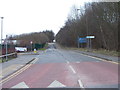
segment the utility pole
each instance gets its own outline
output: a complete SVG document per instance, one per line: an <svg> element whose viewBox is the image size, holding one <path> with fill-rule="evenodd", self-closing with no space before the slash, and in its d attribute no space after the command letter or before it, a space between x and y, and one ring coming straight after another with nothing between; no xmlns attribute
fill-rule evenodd
<svg viewBox="0 0 120 90"><path fill-rule="evenodd" d="M87 51L89 51L90 46L89 42L90 43L89 37L87 40ZM86 33L88 37L88 26L87 20L87 16L85 17L86 19L86 31L87 33Z"/></svg>
<svg viewBox="0 0 120 90"><path fill-rule="evenodd" d="M77 41L78 39L78 49L79 47L79 35Z"/></svg>
<svg viewBox="0 0 120 90"><path fill-rule="evenodd" d="M31 52L32 50L32 44L33 42L31 40L30 44L31 42Z"/></svg>
<svg viewBox="0 0 120 90"><path fill-rule="evenodd" d="M85 17L86 30L86 35L87 37L89 32L88 31L88 25L87 14ZM90 41L91 40L87 39L87 51L89 51L90 45ZM82 9L77 9L77 11L80 10ZM87 11L85 10L84 10L85 12ZM85 7L86 9L86 6Z"/></svg>
<svg viewBox="0 0 120 90"><path fill-rule="evenodd" d="M8 51L7 42L7 34L6 36L6 61L8 60L7 53L8 55Z"/></svg>
<svg viewBox="0 0 120 90"><path fill-rule="evenodd" d="M1 19L1 56L2 54L2 40L3 36L2 38L3 34L3 21L4 17L0 17ZM3 58L2 61L3 63Z"/></svg>
<svg viewBox="0 0 120 90"><path fill-rule="evenodd" d="M86 8L87 8L85 4L85 16L86 14L85 19L86 27L86 31L87 37L89 35L88 26L88 18L86 12ZM88 37L87 42L87 51L89 51L90 45L90 41Z"/></svg>

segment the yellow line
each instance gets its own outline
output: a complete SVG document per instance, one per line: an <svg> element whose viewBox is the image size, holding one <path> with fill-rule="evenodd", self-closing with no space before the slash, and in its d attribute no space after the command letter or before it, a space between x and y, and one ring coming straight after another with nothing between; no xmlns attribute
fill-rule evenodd
<svg viewBox="0 0 120 90"><path fill-rule="evenodd" d="M3 84L10 80L24 71L29 68L32 64L28 64L30 65L27 65L18 71L14 73L6 78L0 81L0 85L2 83Z"/></svg>
<svg viewBox="0 0 120 90"><path fill-rule="evenodd" d="M5 82L4 83L8 81L21 73L26 70L29 66L28 65L26 66L13 74L6 78L1 81L0 83L3 82L1 83Z"/></svg>
<svg viewBox="0 0 120 90"><path fill-rule="evenodd" d="M93 58L103 61L108 62L115 64L120 64L120 63L119 63L112 61L107 61L104 59L99 58L87 55L81 54L82 55Z"/></svg>

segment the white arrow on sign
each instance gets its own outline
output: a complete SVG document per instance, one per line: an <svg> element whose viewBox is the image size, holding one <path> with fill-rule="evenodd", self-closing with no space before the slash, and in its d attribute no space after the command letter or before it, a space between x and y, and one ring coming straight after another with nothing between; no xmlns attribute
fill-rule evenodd
<svg viewBox="0 0 120 90"><path fill-rule="evenodd" d="M18 84L10 88L30 88L24 83L26 82L22 82Z"/></svg>
<svg viewBox="0 0 120 90"><path fill-rule="evenodd" d="M52 82L48 87L52 87L50 88L55 87L67 87L58 81L56 80Z"/></svg>

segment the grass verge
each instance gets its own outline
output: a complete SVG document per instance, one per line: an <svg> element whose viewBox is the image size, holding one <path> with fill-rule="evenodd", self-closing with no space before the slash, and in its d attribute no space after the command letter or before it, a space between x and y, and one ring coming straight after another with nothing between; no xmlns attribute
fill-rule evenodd
<svg viewBox="0 0 120 90"><path fill-rule="evenodd" d="M100 54L112 56L116 56L116 57L120 56L120 52L107 50L103 49L93 49L90 51L89 52ZM63 49L70 50L76 50L83 51L87 52L88 51L87 48L81 48L67 47L62 47Z"/></svg>
<svg viewBox="0 0 120 90"><path fill-rule="evenodd" d="M48 46L48 44L45 44L44 48L41 48L37 50L42 50L42 51L46 50L46 49Z"/></svg>
<svg viewBox="0 0 120 90"><path fill-rule="evenodd" d="M41 48L37 50L43 50L43 51L47 49L44 48Z"/></svg>
<svg viewBox="0 0 120 90"><path fill-rule="evenodd" d="M8 60L6 61L6 59L1 59L0 57L0 63L2 63L6 62L11 60L15 58L8 58ZM3 61L4 62L2 62L2 61Z"/></svg>

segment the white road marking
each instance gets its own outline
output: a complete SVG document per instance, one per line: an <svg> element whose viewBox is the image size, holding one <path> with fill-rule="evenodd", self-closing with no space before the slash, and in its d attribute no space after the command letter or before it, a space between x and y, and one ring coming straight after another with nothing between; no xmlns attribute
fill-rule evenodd
<svg viewBox="0 0 120 90"><path fill-rule="evenodd" d="M80 55L82 55L93 58L97 59L101 59L99 58L98 58L91 56L83 54Z"/></svg>
<svg viewBox="0 0 120 90"><path fill-rule="evenodd" d="M108 61L104 59L98 58L96 57L83 54L80 54L88 57L89 57L100 60L106 62L114 63L115 64L120 64L118 62L110 61Z"/></svg>
<svg viewBox="0 0 120 90"><path fill-rule="evenodd" d="M67 64L68 64L71 62L67 61L66 60Z"/></svg>
<svg viewBox="0 0 120 90"><path fill-rule="evenodd" d="M80 63L78 60L76 63Z"/></svg>
<svg viewBox="0 0 120 90"><path fill-rule="evenodd" d="M78 81L80 88L84 88L84 86L81 80L78 80Z"/></svg>
<svg viewBox="0 0 120 90"><path fill-rule="evenodd" d="M76 73L76 72L71 65L69 66L71 70L72 70L75 75Z"/></svg>
<svg viewBox="0 0 120 90"><path fill-rule="evenodd" d="M95 59L104 60L104 59L99 58L87 55L83 54L80 55L82 55L93 58Z"/></svg>
<svg viewBox="0 0 120 90"><path fill-rule="evenodd" d="M66 87L66 85L64 85L58 81L56 80L52 82L48 87L52 87L50 88L55 87Z"/></svg>
<svg viewBox="0 0 120 90"><path fill-rule="evenodd" d="M18 84L10 88L30 88L24 83L26 82L22 82Z"/></svg>

